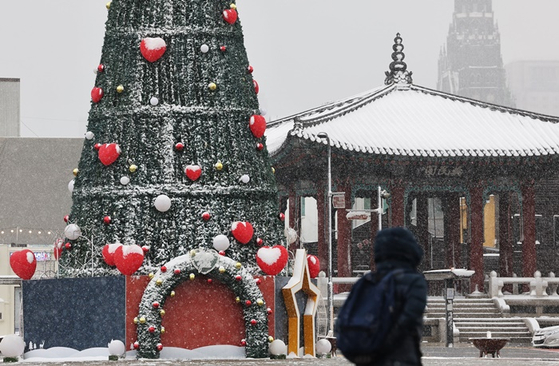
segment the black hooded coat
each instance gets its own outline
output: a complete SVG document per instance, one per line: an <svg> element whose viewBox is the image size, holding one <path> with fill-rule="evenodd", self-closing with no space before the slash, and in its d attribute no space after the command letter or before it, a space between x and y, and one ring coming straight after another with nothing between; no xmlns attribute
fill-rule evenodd
<svg viewBox="0 0 559 366"><path fill-rule="evenodd" d="M421 365L421 355L420 346L423 327L423 316L427 299L427 284L424 277L417 269L423 256L423 251L409 230L399 227L381 230L375 238L374 251L377 275L381 278L389 272L395 269L405 269L405 272L396 276L398 306L400 307L400 314L393 328L388 335L380 353L368 356L364 362L357 365L386 366L412 366Z"/></svg>

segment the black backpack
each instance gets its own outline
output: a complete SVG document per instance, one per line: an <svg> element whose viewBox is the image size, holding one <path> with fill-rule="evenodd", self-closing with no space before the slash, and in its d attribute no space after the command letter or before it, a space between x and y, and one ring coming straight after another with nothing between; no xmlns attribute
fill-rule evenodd
<svg viewBox="0 0 559 366"><path fill-rule="evenodd" d="M369 272L356 282L338 314L335 327L337 347L347 359L354 362L365 356L379 353L389 332L398 318L401 310L397 294L395 277L403 273L404 269L395 269L379 279L376 273Z"/></svg>

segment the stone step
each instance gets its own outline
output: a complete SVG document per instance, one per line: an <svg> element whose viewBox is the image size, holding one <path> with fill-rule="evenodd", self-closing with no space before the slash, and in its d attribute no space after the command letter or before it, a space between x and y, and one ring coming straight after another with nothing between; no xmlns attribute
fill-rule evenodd
<svg viewBox="0 0 559 366"><path fill-rule="evenodd" d="M510 322L524 323L523 319L517 318L512 318L494 317L490 319L486 318L476 318L472 317L466 318L462 318L454 317L455 322L475 322L479 319L479 322L488 323L488 322L499 323L512 323Z"/></svg>
<svg viewBox="0 0 559 366"><path fill-rule="evenodd" d="M467 303L477 303L488 302L492 302L494 301L490 298L454 298L453 300L454 302ZM428 299L428 303L443 303L447 300L441 297L429 297Z"/></svg>
<svg viewBox="0 0 559 366"><path fill-rule="evenodd" d="M493 313L495 312L487 313L478 313L480 312L472 313L463 313L454 311L453 313L453 317L455 321L458 319L472 319L483 318L485 319L490 318L494 318L500 314L498 313ZM428 318L445 318L446 314L444 312L440 313L430 313L424 315Z"/></svg>
<svg viewBox="0 0 559 366"><path fill-rule="evenodd" d="M527 327L500 327L496 326L492 327L461 327L457 325L456 326L460 331L460 333L465 332L481 332L485 331L486 334L488 330L489 331L493 334L513 332L519 332L524 333L528 332L526 328Z"/></svg>

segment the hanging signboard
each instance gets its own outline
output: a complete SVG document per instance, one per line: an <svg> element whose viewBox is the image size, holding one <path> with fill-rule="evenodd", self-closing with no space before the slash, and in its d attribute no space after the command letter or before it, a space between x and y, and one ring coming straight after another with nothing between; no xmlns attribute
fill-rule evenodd
<svg viewBox="0 0 559 366"><path fill-rule="evenodd" d="M347 219L350 220L368 220L370 216L370 212L356 210L354 211L349 211L346 216Z"/></svg>
<svg viewBox="0 0 559 366"><path fill-rule="evenodd" d="M332 197L332 199L333 207L337 209L342 209L346 207L345 200L345 192L340 192L342 193L334 194Z"/></svg>

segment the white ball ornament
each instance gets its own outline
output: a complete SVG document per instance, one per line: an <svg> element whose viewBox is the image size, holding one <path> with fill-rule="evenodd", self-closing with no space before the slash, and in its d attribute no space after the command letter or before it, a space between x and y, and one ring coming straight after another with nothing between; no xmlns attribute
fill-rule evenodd
<svg viewBox="0 0 559 366"><path fill-rule="evenodd" d="M207 53L209 50L209 46L207 44L203 44L202 46L201 44L200 51L203 53Z"/></svg>
<svg viewBox="0 0 559 366"><path fill-rule="evenodd" d="M245 184L249 183L250 179L249 175L245 174L241 176L240 181Z"/></svg>
<svg viewBox="0 0 559 366"><path fill-rule="evenodd" d="M285 229L285 235L289 244L292 244L297 240L298 236L297 231L294 229L290 227Z"/></svg>
<svg viewBox="0 0 559 366"><path fill-rule="evenodd" d="M89 131L88 130L85 134L85 138L88 140L92 140L94 137L95 136L93 132Z"/></svg>
<svg viewBox="0 0 559 366"><path fill-rule="evenodd" d="M168 196L164 195L160 195L154 200L154 205L157 210L161 212L165 212L169 210L171 206L171 200Z"/></svg>
<svg viewBox="0 0 559 366"><path fill-rule="evenodd" d="M13 334L4 336L2 341L0 343L0 353L5 357L9 357L14 358L19 356L23 354L25 347L25 343L22 337L17 335Z"/></svg>
<svg viewBox="0 0 559 366"><path fill-rule="evenodd" d="M70 240L74 240L80 237L81 235L81 230L78 225L74 224L70 224L65 227L64 232L65 237L69 239Z"/></svg>
<svg viewBox="0 0 559 366"><path fill-rule="evenodd" d="M316 353L319 355L325 355L331 352L332 347L331 343L326 339L320 339L316 344Z"/></svg>
<svg viewBox="0 0 559 366"><path fill-rule="evenodd" d="M120 182L122 185L128 185L130 182L130 178L126 176L122 176L124 177L121 177Z"/></svg>
<svg viewBox="0 0 559 366"><path fill-rule="evenodd" d="M150 104L153 106L155 106L159 104L159 100L158 98L154 96L154 98L153 96L150 100Z"/></svg>
<svg viewBox="0 0 559 366"><path fill-rule="evenodd" d="M68 190L71 192L73 192L74 188L75 181L73 180L71 180L68 184Z"/></svg>
<svg viewBox="0 0 559 366"><path fill-rule="evenodd" d="M123 355L125 352L125 346L123 342L119 340L111 340L111 341L108 345L108 350L110 355L114 355L119 356Z"/></svg>
<svg viewBox="0 0 559 366"><path fill-rule="evenodd" d="M214 237L213 242L213 246L216 250L220 251L224 251L228 249L230 245L230 241L226 235L221 234Z"/></svg>
<svg viewBox="0 0 559 366"><path fill-rule="evenodd" d="M270 343L269 348L270 353L275 356L284 355L288 354L287 353L287 348L285 344L282 340L277 339Z"/></svg>

